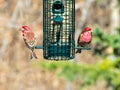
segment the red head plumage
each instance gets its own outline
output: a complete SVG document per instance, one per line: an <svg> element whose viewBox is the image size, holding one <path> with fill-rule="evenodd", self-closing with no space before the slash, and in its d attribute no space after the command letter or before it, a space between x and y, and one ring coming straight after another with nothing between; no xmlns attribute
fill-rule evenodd
<svg viewBox="0 0 120 90"><path fill-rule="evenodd" d="M31 30L29 26L22 26L22 30L23 29L28 31Z"/></svg>
<svg viewBox="0 0 120 90"><path fill-rule="evenodd" d="M85 27L83 31L83 32L87 31L91 31L92 29L89 27Z"/></svg>
<svg viewBox="0 0 120 90"><path fill-rule="evenodd" d="M28 26L22 26L22 30L21 31L23 35L24 36L27 32L31 31L30 27Z"/></svg>

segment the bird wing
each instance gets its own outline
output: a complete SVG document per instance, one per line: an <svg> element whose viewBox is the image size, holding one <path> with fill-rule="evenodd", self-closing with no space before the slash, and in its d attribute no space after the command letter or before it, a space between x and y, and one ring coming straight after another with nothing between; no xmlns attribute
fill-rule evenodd
<svg viewBox="0 0 120 90"><path fill-rule="evenodd" d="M32 32L27 32L26 35L26 39L29 41L31 41L35 39L35 34Z"/></svg>

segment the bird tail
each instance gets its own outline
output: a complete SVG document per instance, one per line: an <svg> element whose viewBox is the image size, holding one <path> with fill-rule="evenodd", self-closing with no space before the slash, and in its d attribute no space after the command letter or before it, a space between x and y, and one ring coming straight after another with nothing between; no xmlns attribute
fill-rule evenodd
<svg viewBox="0 0 120 90"><path fill-rule="evenodd" d="M35 52L31 50L31 54L30 59L34 59L32 58L38 59L38 58Z"/></svg>
<svg viewBox="0 0 120 90"><path fill-rule="evenodd" d="M76 53L81 53L81 49L77 49Z"/></svg>
<svg viewBox="0 0 120 90"><path fill-rule="evenodd" d="M33 50L32 54L33 52L33 56L35 59L39 59L38 58L35 52Z"/></svg>

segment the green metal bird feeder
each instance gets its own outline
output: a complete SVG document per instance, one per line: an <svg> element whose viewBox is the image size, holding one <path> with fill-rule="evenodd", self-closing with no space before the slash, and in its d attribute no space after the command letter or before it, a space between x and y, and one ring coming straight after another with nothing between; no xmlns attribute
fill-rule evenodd
<svg viewBox="0 0 120 90"><path fill-rule="evenodd" d="M54 60L66 60L73 59L75 56L75 0L43 0L43 50L43 54L45 59ZM38 46L35 48L42 48L42 47Z"/></svg>
<svg viewBox="0 0 120 90"><path fill-rule="evenodd" d="M75 0L43 0L43 50L44 58L46 59L63 60L73 59L75 55L75 48L74 50L75 44L74 36L75 32Z"/></svg>

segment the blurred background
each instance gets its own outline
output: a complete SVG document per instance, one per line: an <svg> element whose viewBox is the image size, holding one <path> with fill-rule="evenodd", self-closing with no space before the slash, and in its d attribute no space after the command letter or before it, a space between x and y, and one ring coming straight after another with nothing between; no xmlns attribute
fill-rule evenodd
<svg viewBox="0 0 120 90"><path fill-rule="evenodd" d="M38 45L42 45L43 29L42 25L43 19L43 4L42 0L0 0L0 90L89 90L120 90L120 82L119 84L120 76L120 65L119 67L120 55L120 0L76 0L76 30L75 40L77 40L79 34L84 27L88 26L93 29L93 39L91 45L92 50L85 50L80 54L76 54L76 56L73 63L67 61L59 62L52 61L48 62L49 61L44 61L43 54L43 50L35 50L36 53L39 59L35 60L36 59L30 60L30 56L29 51L24 44L20 30L21 25L27 25L31 27L36 34L38 38ZM80 71L85 71L83 72Z"/></svg>

